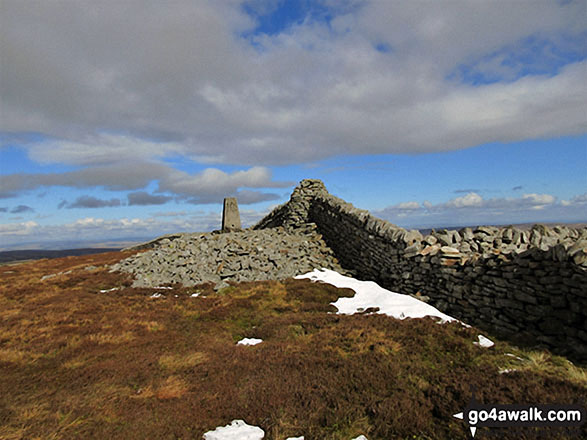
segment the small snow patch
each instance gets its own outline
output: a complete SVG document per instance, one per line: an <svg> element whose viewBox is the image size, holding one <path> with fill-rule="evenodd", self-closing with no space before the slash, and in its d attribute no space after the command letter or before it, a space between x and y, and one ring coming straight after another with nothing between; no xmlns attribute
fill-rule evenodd
<svg viewBox="0 0 587 440"><path fill-rule="evenodd" d="M505 353L505 357L506 356L512 357L520 361L524 361L524 359L511 353Z"/></svg>
<svg viewBox="0 0 587 440"><path fill-rule="evenodd" d="M489 348L495 345L494 342L493 342L484 336L482 335L478 335L478 342L473 342L474 345L477 345L484 348Z"/></svg>
<svg viewBox="0 0 587 440"><path fill-rule="evenodd" d="M44 281L58 276L71 274L72 272L72 270L68 270L68 271L61 272L47 275L43 276L40 280L40 281Z"/></svg>
<svg viewBox="0 0 587 440"><path fill-rule="evenodd" d="M360 281L353 278L344 276L334 271L326 269L319 270L317 269L312 272L294 277L298 279L308 279L327 283L339 288L350 288L357 293L352 297L342 297L332 303L338 310L338 314L352 314L363 311L373 310L398 319L413 318L421 318L426 316L439 317L441 323L458 320L441 312L432 306L411 296L392 292L381 287L373 281Z"/></svg>
<svg viewBox="0 0 587 440"><path fill-rule="evenodd" d="M199 297L201 294L201 292L195 292L197 293L193 293L192 292L191 297Z"/></svg>
<svg viewBox="0 0 587 440"><path fill-rule="evenodd" d="M116 287L114 288L101 290L98 292L102 293L106 293L118 290L121 288L118 287Z"/></svg>
<svg viewBox="0 0 587 440"><path fill-rule="evenodd" d="M153 287L153 289L166 290L172 290L173 288L174 287L160 286L156 286L158 287Z"/></svg>
<svg viewBox="0 0 587 440"><path fill-rule="evenodd" d="M363 435L361 435L357 437L351 440L369 440Z"/></svg>
<svg viewBox="0 0 587 440"><path fill-rule="evenodd" d="M204 440L262 440L264 437L264 431L259 427L248 425L242 420L233 420L229 425L217 428L213 431L206 432L203 437Z"/></svg>
<svg viewBox="0 0 587 440"><path fill-rule="evenodd" d="M500 374L506 374L511 373L517 371L516 369L501 369L497 372Z"/></svg>
<svg viewBox="0 0 587 440"><path fill-rule="evenodd" d="M262 339L254 338L244 338L237 342L237 345L256 345L264 341Z"/></svg>
<svg viewBox="0 0 587 440"><path fill-rule="evenodd" d="M304 436L299 436L301 437L290 437L285 440L304 440Z"/></svg>
<svg viewBox="0 0 587 440"><path fill-rule="evenodd" d="M160 293L157 292L155 293L149 297L153 298L159 298L164 296Z"/></svg>

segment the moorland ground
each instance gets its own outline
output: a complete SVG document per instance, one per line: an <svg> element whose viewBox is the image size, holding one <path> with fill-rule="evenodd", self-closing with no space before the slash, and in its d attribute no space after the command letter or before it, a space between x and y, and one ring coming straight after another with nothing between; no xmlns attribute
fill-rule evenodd
<svg viewBox="0 0 587 440"><path fill-rule="evenodd" d="M304 434L306 440L320 439L347 440L363 434L369 439L468 439L465 423L452 417L469 403L473 386L477 400L489 403L587 403L587 371L547 352L520 349L490 336L497 344L489 350L473 345L480 331L456 323L439 324L429 318L398 320L379 314L338 315L330 302L354 292L304 280L293 280L244 283L215 292L210 285L187 288L171 285L172 289L131 288L132 280L121 273L110 273L107 266L130 254L118 252L38 261L0 267L0 439L108 438L113 439L200 439L205 432L239 418L264 429L267 439L279 440ZM581 431L546 429L516 431L490 428L492 438L576 438L587 435L585 424ZM264 339L258 346L240 346L235 343L246 336ZM477 432L478 439L490 434L486 427Z"/></svg>

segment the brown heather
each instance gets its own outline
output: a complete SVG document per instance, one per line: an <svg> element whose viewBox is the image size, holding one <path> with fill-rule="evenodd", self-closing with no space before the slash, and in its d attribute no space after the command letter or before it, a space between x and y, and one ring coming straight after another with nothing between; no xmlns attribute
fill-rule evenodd
<svg viewBox="0 0 587 440"><path fill-rule="evenodd" d="M348 440L363 433L369 439L467 439L464 423L451 416L464 408L471 397L471 386L476 386L476 397L486 403L587 403L586 371L551 353L521 350L499 340L491 350L472 345L479 331L456 324L437 325L432 319L397 320L381 315L336 315L330 302L353 293L305 280L246 282L214 293L211 285L165 290L129 287L133 280L105 268L130 254L108 253L93 256L73 257L0 267L0 439L201 439L203 433L238 418L264 429L269 440L305 435L305 440L324 439ZM585 425L582 432L548 431L498 431L493 427L491 434L506 438L577 438L587 433ZM261 337L265 342L251 347L236 346L235 342L244 337ZM166 295L161 298L150 298L155 291ZM201 291L203 297L191 298L194 291ZM505 368L518 370L511 373L499 374ZM115 287L121 289L105 293L98 291ZM47 274L60 275L40 281Z"/></svg>

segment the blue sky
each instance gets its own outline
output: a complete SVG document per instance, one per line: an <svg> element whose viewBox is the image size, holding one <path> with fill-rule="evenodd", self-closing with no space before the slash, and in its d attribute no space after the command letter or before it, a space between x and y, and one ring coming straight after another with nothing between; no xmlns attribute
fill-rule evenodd
<svg viewBox="0 0 587 440"><path fill-rule="evenodd" d="M277 204L285 202L295 185L304 178L322 178L330 192L400 226L421 228L464 225L587 221L587 6L587 1L530 0L486 2L463 1L259 0L237 2L189 1L146 3L127 0L105 8L103 3L21 1L5 0L0 9L0 248L80 246L117 241L131 241L179 231L204 231L219 227L222 198L237 195L245 225L253 224Z"/></svg>

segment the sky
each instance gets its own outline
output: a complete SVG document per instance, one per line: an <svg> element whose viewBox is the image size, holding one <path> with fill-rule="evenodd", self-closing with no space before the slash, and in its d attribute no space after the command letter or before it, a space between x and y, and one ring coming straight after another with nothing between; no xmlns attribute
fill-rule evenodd
<svg viewBox="0 0 587 440"><path fill-rule="evenodd" d="M105 0L1 0L0 11L0 250L37 247L56 248L141 240L179 231L207 231L219 228L223 198L237 196L244 226L252 225L278 204L284 203L300 180L319 177L333 194L398 225L410 228L543 222L587 222L587 0L195 0L191 1Z"/></svg>

